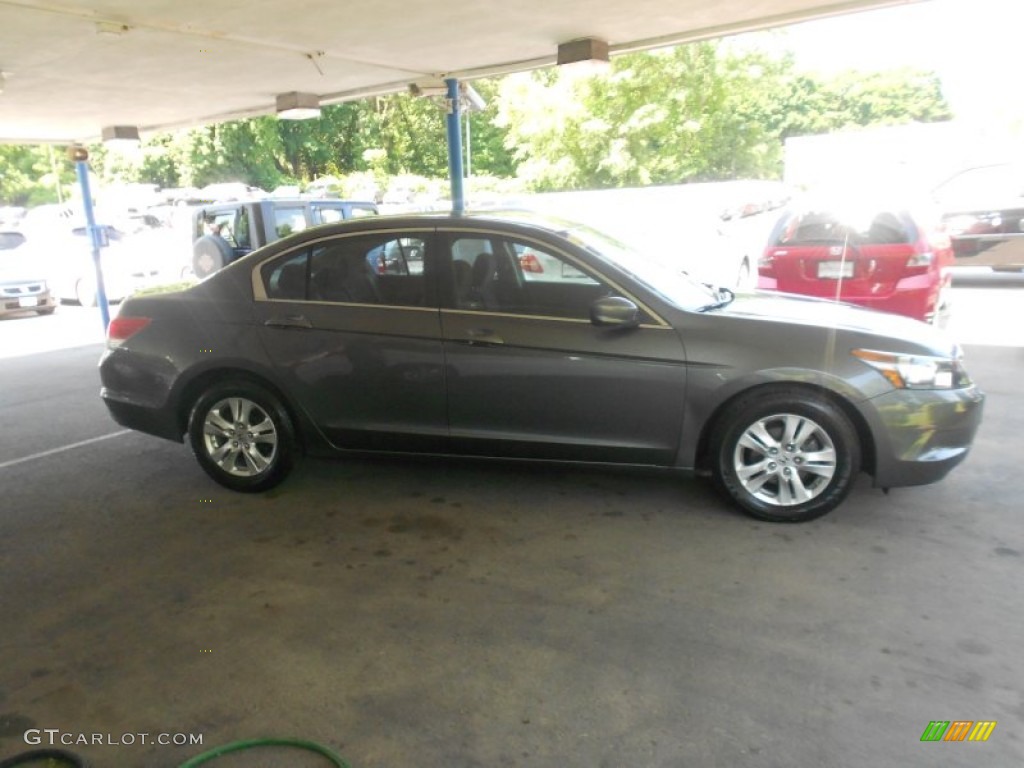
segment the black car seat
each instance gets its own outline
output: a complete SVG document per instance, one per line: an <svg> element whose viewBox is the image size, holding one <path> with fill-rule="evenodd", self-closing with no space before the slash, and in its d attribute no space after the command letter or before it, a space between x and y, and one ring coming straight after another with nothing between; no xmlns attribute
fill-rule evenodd
<svg viewBox="0 0 1024 768"><path fill-rule="evenodd" d="M272 293L271 298L289 300L304 300L306 296L305 263L292 263L284 266L278 276L275 289Z"/></svg>
<svg viewBox="0 0 1024 768"><path fill-rule="evenodd" d="M456 306L461 307L466 307L469 303L469 296L472 286L472 266L466 261L457 258L453 263L454 283Z"/></svg>
<svg viewBox="0 0 1024 768"><path fill-rule="evenodd" d="M467 296L468 303L472 308L497 309L498 303L494 291L494 284L496 273L496 263L494 255L490 253L479 253L472 266L471 286Z"/></svg>

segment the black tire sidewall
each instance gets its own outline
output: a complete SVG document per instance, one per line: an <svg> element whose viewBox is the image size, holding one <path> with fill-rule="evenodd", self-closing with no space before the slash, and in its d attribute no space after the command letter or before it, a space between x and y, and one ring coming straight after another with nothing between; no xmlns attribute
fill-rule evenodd
<svg viewBox="0 0 1024 768"><path fill-rule="evenodd" d="M284 480L292 469L295 455L295 431L291 417L278 398L261 385L247 381L228 381L208 387L196 400L191 410L188 425L188 437L193 452L202 469L219 484L232 490L244 492L261 492L274 487ZM240 477L229 474L214 463L206 453L203 431L203 425L210 408L219 401L232 397L240 397L253 401L273 420L278 438L276 455L269 468L258 476L250 477Z"/></svg>
<svg viewBox="0 0 1024 768"><path fill-rule="evenodd" d="M212 235L205 235L196 241L193 246L193 272L197 278L202 279L220 270L230 262L233 253L228 242L222 238ZM201 268L201 256L210 256L214 267L208 271Z"/></svg>
<svg viewBox="0 0 1024 768"><path fill-rule="evenodd" d="M713 475L717 487L747 514L757 519L772 522L801 522L817 518L833 510L848 494L860 470L861 452L856 430L839 406L822 396L813 393L780 391L744 398L731 407L719 424L713 447ZM733 466L733 457L737 442L748 428L761 418L782 413L789 413L814 420L828 435L836 449L836 471L825 490L813 499L796 506L782 507L764 502L752 496L742 485Z"/></svg>

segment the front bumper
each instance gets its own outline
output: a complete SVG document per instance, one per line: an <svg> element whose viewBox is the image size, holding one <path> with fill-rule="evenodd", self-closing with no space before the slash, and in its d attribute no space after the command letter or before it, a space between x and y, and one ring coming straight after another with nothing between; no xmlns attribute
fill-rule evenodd
<svg viewBox="0 0 1024 768"><path fill-rule="evenodd" d="M37 311L51 311L56 307L57 301L49 289L44 291L10 295L0 293L0 316L13 313Z"/></svg>
<svg viewBox="0 0 1024 768"><path fill-rule="evenodd" d="M885 488L929 484L940 480L966 458L981 421L985 396L976 386L957 390L896 390L868 401L869 419L875 438L874 485Z"/></svg>

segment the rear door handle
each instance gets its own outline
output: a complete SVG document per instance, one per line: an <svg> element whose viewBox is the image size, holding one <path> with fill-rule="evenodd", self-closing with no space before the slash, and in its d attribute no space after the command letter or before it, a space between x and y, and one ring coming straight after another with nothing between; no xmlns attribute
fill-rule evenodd
<svg viewBox="0 0 1024 768"><path fill-rule="evenodd" d="M483 328L473 328L466 331L469 344L474 345L499 345L504 344L504 340L491 329Z"/></svg>
<svg viewBox="0 0 1024 768"><path fill-rule="evenodd" d="M264 325L268 327L303 329L312 329L312 324L304 315L289 315L287 316L275 316L265 321Z"/></svg>

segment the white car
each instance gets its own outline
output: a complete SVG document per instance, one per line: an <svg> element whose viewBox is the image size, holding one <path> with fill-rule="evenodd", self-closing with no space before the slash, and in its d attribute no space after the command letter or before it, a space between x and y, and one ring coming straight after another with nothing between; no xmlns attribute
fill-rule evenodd
<svg viewBox="0 0 1024 768"><path fill-rule="evenodd" d="M41 315L52 314L56 307L56 300L52 294L42 267L32 259L31 255L24 247L26 240L22 233L14 231L0 231L0 316L28 311L34 311Z"/></svg>
<svg viewBox="0 0 1024 768"><path fill-rule="evenodd" d="M91 248L85 226L64 226L48 232L39 231L32 233L24 247L45 271L52 291L56 299L77 301L84 306L95 306L97 302L96 277ZM155 257L146 246L146 238L139 236L128 236L111 226L100 226L101 240L100 258L103 271L105 292L108 301L119 301L138 289L154 283L160 278L161 271Z"/></svg>

